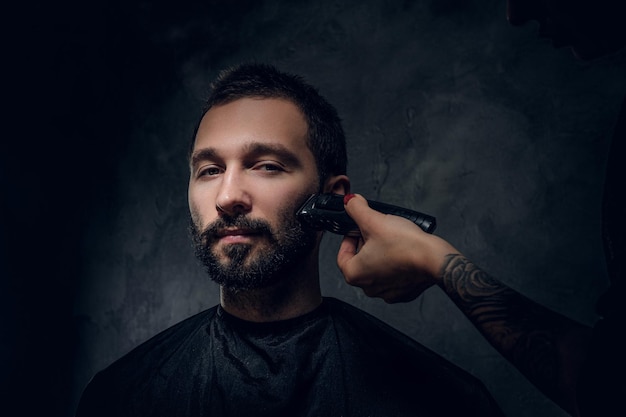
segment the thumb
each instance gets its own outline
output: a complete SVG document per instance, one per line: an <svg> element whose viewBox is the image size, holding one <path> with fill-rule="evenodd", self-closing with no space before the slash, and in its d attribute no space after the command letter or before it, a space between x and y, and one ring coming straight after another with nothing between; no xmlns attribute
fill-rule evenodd
<svg viewBox="0 0 626 417"><path fill-rule="evenodd" d="M350 269L352 265L352 262L350 262L358 252L358 242L359 238L356 237L344 236L339 249L337 256L337 264L339 268L344 275L349 274Z"/></svg>

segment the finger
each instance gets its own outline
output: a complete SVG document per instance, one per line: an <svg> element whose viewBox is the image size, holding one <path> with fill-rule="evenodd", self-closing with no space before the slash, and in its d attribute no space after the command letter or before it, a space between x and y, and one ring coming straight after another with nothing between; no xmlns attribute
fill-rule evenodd
<svg viewBox="0 0 626 417"><path fill-rule="evenodd" d="M358 194L353 194L346 197L343 201L348 201L345 205L345 209L347 213L358 225L362 232L369 229L370 225L374 224L380 220L377 216L384 216L384 215L370 208L365 198Z"/></svg>

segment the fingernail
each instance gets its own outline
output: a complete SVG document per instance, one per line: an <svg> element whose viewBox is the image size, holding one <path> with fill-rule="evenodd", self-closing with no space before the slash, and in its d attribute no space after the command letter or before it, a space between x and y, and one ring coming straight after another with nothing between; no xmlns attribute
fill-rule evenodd
<svg viewBox="0 0 626 417"><path fill-rule="evenodd" d="M345 206L348 202L349 202L349 200L353 198L354 196L355 198L355 194L347 194L344 196L344 200L343 201Z"/></svg>

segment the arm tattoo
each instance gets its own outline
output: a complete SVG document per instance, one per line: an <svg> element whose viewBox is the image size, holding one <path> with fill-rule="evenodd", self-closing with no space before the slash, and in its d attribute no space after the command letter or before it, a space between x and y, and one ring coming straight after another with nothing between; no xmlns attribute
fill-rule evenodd
<svg viewBox="0 0 626 417"><path fill-rule="evenodd" d="M558 342L559 334L563 329L565 318L535 303L491 277L462 255L453 254L447 256L442 272L441 287L477 328L498 351L515 366L532 382L550 397L559 396L559 349Z"/></svg>

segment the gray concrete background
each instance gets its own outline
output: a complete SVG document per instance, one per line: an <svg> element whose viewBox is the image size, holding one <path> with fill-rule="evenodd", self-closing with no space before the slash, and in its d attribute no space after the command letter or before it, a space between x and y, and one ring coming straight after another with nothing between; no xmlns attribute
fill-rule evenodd
<svg viewBox="0 0 626 417"><path fill-rule="evenodd" d="M254 59L303 75L339 109L347 134L353 190L371 198L409 207L437 216L438 233L493 275L538 302L583 323L594 323L594 302L607 283L600 239L600 201L608 142L626 86L623 59L606 59L591 64L578 62L568 50L557 50L536 35L536 25L513 28L506 22L504 0L326 1L264 1L152 3L129 2L72 9L81 19L67 19L62 38L70 45L61 49L63 82L74 95L92 98L91 105L72 104L69 117L83 118L72 131L79 162L79 182L68 186L66 204L80 208L80 215L66 215L71 253L64 254L74 277L50 294L69 308L64 316L66 356L59 411L70 416L87 381L98 370L163 329L218 302L218 290L195 261L187 234L187 168L184 155L209 82L223 66ZM414 303L388 305L346 285L334 263L339 238L326 235L320 262L324 294L346 300L386 321L483 380L509 417L566 415L531 386L489 346L437 288L430 289Z"/></svg>

